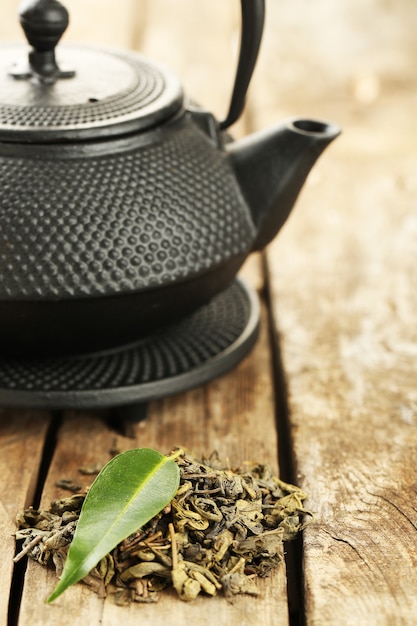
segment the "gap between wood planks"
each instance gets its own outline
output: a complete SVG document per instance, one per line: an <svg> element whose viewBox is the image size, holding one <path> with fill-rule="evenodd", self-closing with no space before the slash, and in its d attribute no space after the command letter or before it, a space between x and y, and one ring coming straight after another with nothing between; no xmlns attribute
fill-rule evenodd
<svg viewBox="0 0 417 626"><path fill-rule="evenodd" d="M271 289L270 276L266 254L262 253L262 270L264 277L264 296L268 313L268 330L270 339L272 368L274 385L274 400L276 424L278 435L278 459L280 478L286 482L297 485L297 475L290 424L288 400L288 390L280 346L280 334L276 331L279 327L274 315L274 310L271 304ZM305 620L304 586L303 573L303 544L302 536L292 542L287 543L284 555L286 564L289 617L290 626L304 626Z"/></svg>
<svg viewBox="0 0 417 626"><path fill-rule="evenodd" d="M56 448L58 437L63 421L64 411L51 411L51 419L46 434L43 446L42 456L36 481L32 493L28 493L28 501L24 505L39 508L44 487ZM24 557L19 561L14 564L10 590L7 626L18 626L21 603L26 571L27 567L28 557ZM110 410L106 413L104 419L111 430L122 436L129 437L132 427L132 420L129 412L122 407L116 417L118 409ZM146 418L146 405L142 405L142 408L136 421Z"/></svg>
<svg viewBox="0 0 417 626"><path fill-rule="evenodd" d="M285 481L294 482L295 476L292 453L292 448L289 434L285 376L282 367L279 343L269 301L268 268L264 260L262 269L264 276L263 296L268 306L267 326L270 337L269 345L271 349L274 389L274 406L279 436L278 455L280 475ZM287 600L289 605L290 625L294 626L302 624L303 616L301 565L301 544L294 546L289 543L286 547L286 565L288 584L288 593ZM28 503L36 507L40 504L45 483L56 448L57 443L63 422L64 413L57 412L51 415L51 421L44 441L42 457L36 483ZM8 626L17 626L19 622L19 614L23 587L25 578L27 559L23 560L15 565L11 589ZM133 427L129 414L124 411L123 407L104 412L102 420L107 423L109 430L128 438ZM146 418L146 405L143 405L139 419Z"/></svg>
<svg viewBox="0 0 417 626"><path fill-rule="evenodd" d="M56 446L57 436L62 420L62 414L59 412L51 412L51 419L46 434L44 442L41 461L36 482L33 493L28 495L30 502L25 503L25 506L32 506L36 508L39 506L44 485ZM27 556L14 564L10 591L8 613L8 622L7 626L17 626L19 617L20 607L27 564Z"/></svg>

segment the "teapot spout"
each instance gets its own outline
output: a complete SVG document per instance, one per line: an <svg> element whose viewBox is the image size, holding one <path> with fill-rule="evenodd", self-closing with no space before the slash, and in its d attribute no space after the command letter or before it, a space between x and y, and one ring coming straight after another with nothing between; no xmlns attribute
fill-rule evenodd
<svg viewBox="0 0 417 626"><path fill-rule="evenodd" d="M308 119L292 119L266 131L261 131L230 144L227 149L242 192L248 204L257 231L257 235L252 250L262 250L275 236L286 220L309 173L316 160L329 143L340 134L340 129L334 124Z"/></svg>

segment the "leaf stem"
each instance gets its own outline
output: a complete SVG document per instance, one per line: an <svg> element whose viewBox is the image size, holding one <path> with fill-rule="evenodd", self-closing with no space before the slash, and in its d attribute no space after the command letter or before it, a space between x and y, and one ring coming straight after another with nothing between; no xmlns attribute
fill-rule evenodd
<svg viewBox="0 0 417 626"><path fill-rule="evenodd" d="M177 545L175 535L175 531L174 527L172 523L169 523L168 527L169 529L170 538L172 547L172 569L175 570L178 568L178 560Z"/></svg>
<svg viewBox="0 0 417 626"><path fill-rule="evenodd" d="M19 562L22 558L28 554L32 548L42 541L43 537L43 535L42 534L38 534L31 542L27 544L25 548L20 551L13 559L14 564L15 563Z"/></svg>
<svg viewBox="0 0 417 626"><path fill-rule="evenodd" d="M167 458L170 460L175 460L181 456L185 454L185 452L183 448L178 448L178 449L171 453Z"/></svg>

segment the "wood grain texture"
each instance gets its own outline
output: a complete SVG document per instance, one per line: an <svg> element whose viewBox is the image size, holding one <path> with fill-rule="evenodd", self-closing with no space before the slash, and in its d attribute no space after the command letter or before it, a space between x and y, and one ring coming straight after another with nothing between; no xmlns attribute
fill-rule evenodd
<svg viewBox="0 0 417 626"><path fill-rule="evenodd" d="M270 357L267 326L264 310L260 340L251 354L233 372L191 392L152 403L148 419L137 426L135 437L138 445L147 445L168 451L173 444L183 445L198 455L206 454L210 451L217 450L220 456L228 459L232 467L250 459L268 461L277 473L277 445ZM209 600L201 597L191 604L180 602L172 596L162 598L158 607L147 605L140 607L140 612L132 605L129 618L134 624L134 615L140 615L142 625L154 624L156 619L169 624L196 623L202 626L240 624L244 626L258 626L260 619L265 626L280 626L288 623L285 565L280 568L268 579L258 581L261 596L256 599L244 596L238 597L229 602L220 596ZM105 607L103 622L104 626L116 626L121 610L109 602ZM255 269L258 260L256 256L245 268L245 276L257 276L256 280L260 281L260 275Z"/></svg>
<svg viewBox="0 0 417 626"><path fill-rule="evenodd" d="M305 530L305 593L308 625L390 625L414 623L417 612L416 564L417 500L417 400L415 380L417 349L417 224L415 175L417 160L411 137L416 136L416 125L408 132L401 116L406 108L402 100L384 100L384 111L375 111L376 120L391 119L390 128L353 120L346 134L323 156L282 236L270 248L268 256L276 324L282 340L284 365L288 382L291 428L300 482L309 495L309 506L315 513L315 522ZM404 117L410 122L410 110Z"/></svg>
<svg viewBox="0 0 417 626"><path fill-rule="evenodd" d="M0 579L2 583L0 587L0 624L7 624L7 618L10 587L13 571L13 558L15 554L15 542L12 534L16 531L15 519L18 511L32 503L36 487L49 420L48 416L40 412L30 411L10 411L0 410L0 522Z"/></svg>
<svg viewBox="0 0 417 626"><path fill-rule="evenodd" d="M76 481L83 489L90 485L94 477L81 475L78 470L80 467L98 464L103 465L110 459L115 440L115 433L108 428L100 415L93 413L66 413L59 431L55 452L42 495L41 507L48 508L51 502L57 498L70 496L68 492L55 486L58 479L67 479ZM66 624L86 624L93 626L101 624L103 608L103 603L97 596L84 586L80 585L73 587L52 605L46 605L46 599L56 585L57 579L55 573L29 560L25 580L19 622L19 626L31 625L40 626L59 623Z"/></svg>
<svg viewBox="0 0 417 626"><path fill-rule="evenodd" d="M417 609L416 552L417 508L416 504L417 400L415 380L417 355L417 254L415 108L417 93L411 26L416 4L407 2L392 7L377 1L367 5L342 1L336 6L321 0L310 8L301 0L286 5L270 3L263 52L255 79L255 125L263 128L283 116L298 115L330 119L342 125L344 133L317 163L286 226L267 252L275 322L280 339L289 395L290 428L299 480L309 495L308 505L315 513L315 522L305 530L304 545L305 605L308 626L355 625L391 626L414 623Z"/></svg>
<svg viewBox="0 0 417 626"><path fill-rule="evenodd" d="M315 511L315 521L305 531L305 601L308 626L392 626L414 623L417 610L416 547L417 514L416 510L417 396L415 378L417 351L417 285L416 154L415 0L362 2L294 0L290 3L268 2L266 35L242 125L232 129L239 135L251 126L262 128L290 114L311 115L335 120L345 128L344 134L316 166L288 224L267 253L276 329L281 339L289 393L290 426L299 480L309 495L308 506ZM152 404L148 420L134 427L131 439L113 432L98 414L66 415L44 494L44 504L57 495L55 480L64 476L75 478L78 465L108 458L110 448L149 445L165 450L180 442L199 454L215 447L234 463L254 457L276 462L276 441L267 340L264 333L255 351L236 371L205 387ZM117 5L111 0L66 0L73 20L65 39L136 48L172 67L184 80L187 93L222 117L227 107L234 72L239 25L239 3L220 0L121 0ZM232 605L216 599L185 605L169 597L156 607L115 608L110 599L104 603L79 584L70 590L55 604L46 608L44 599L54 586L54 576L32 563L27 574L20 623L26 625L70 624L166 623L287 624L285 572L281 571L263 583L261 600L240 598ZM10 537L14 513L31 492L38 465L27 466L24 475L16 473L16 459L39 453L44 430L26 426L27 412L16 418L16 432L25 432L24 440L13 443L7 412L6 436L0 440L3 490L14 484L3 499L0 521L1 537ZM2 0L0 7L0 40L21 38L15 17L18 0ZM13 543L7 540L0 550L2 581L10 580ZM8 593L4 586L0 594L0 619L4 617ZM255 261L250 272L261 289L262 283ZM6 442L15 458L9 463Z"/></svg>

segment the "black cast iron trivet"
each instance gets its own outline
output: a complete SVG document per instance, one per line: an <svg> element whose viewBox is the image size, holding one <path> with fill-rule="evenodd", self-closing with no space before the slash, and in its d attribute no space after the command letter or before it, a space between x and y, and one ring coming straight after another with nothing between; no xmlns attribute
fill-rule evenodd
<svg viewBox="0 0 417 626"><path fill-rule="evenodd" d="M0 405L6 407L63 408L95 408L128 405L178 393L207 382L225 373L239 363L252 348L257 339L259 324L259 303L256 293L238 278L231 286L189 317L150 336L133 345L126 346L112 352L63 358L0 358Z"/></svg>

